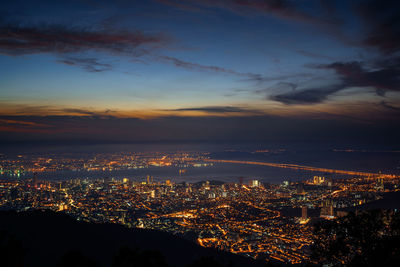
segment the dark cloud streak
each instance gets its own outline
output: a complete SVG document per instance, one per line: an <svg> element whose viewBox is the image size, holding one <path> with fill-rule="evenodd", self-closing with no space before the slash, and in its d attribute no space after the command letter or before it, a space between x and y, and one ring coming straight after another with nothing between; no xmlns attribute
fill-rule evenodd
<svg viewBox="0 0 400 267"><path fill-rule="evenodd" d="M144 57L148 60L153 60L171 64L177 67L190 70L229 74L244 77L253 80L258 80L262 79L261 75L250 73L244 73L229 69L216 66L210 66L186 61L176 58L168 56L158 56L154 55L154 50L167 47L171 42L172 39L161 33L149 35L139 31L130 32L113 30L90 30L74 27L68 27L61 25L46 25L28 26L20 24L12 24L0 23L0 54L15 56L31 54L50 53L63 57L57 61L67 65L80 67L89 72L102 72L112 69L111 64L99 62L97 58L69 56L72 54L90 52L102 52L112 55L129 56L133 60L140 60L139 58Z"/></svg>
<svg viewBox="0 0 400 267"><path fill-rule="evenodd" d="M385 101L383 101L382 100L381 105L384 107L388 109L399 113L400 116L400 107L397 107L390 104Z"/></svg>
<svg viewBox="0 0 400 267"><path fill-rule="evenodd" d="M208 106L206 107L198 107L188 108L184 108L169 110L167 111L197 111L209 113L253 113L262 114L262 112L257 110L233 106Z"/></svg>
<svg viewBox="0 0 400 267"><path fill-rule="evenodd" d="M305 22L317 24L326 23L334 23L325 17L326 18L318 18L301 10L295 3L297 1L277 0L223 0L219 1L209 0L187 0L183 1L169 0L158 0L158 2L175 7L176 8L188 11L198 11L202 8L204 10L208 8L218 8L226 10L242 15L248 15L252 13L265 14L288 20Z"/></svg>
<svg viewBox="0 0 400 267"><path fill-rule="evenodd" d="M331 69L335 71L341 78L343 82L343 87L357 86L358 87L374 87L377 91L377 95L384 95L386 91L400 91L399 85L400 83L400 64L396 65L393 64L389 61L381 61L378 65L374 66L373 70L369 70L364 67L362 62L336 62L331 64L325 65L320 65L319 68Z"/></svg>
<svg viewBox="0 0 400 267"><path fill-rule="evenodd" d="M59 54L83 52L91 50L112 53L125 53L134 56L140 56L147 53L148 50L161 46L167 43L167 38L161 34L155 35L149 35L139 31L131 32L109 32L90 30L59 25L26 26L21 24L4 24L0 26L0 53L14 56L27 54L48 53L54 53Z"/></svg>
<svg viewBox="0 0 400 267"><path fill-rule="evenodd" d="M348 62L336 62L329 64L323 64L312 66L313 68L320 69L333 70L340 80L337 84L321 87L323 88L303 88L271 96L270 99L276 101L289 105L298 104L314 104L324 102L329 96L342 90L344 90L350 87L371 87L375 89L377 95L384 96L387 91L400 92L400 58L393 58L388 60L380 60L373 63L373 65L368 68L366 67L366 63L356 61ZM297 86L293 88L300 87L301 86Z"/></svg>
<svg viewBox="0 0 400 267"><path fill-rule="evenodd" d="M390 1L373 0L369 1L363 1L357 6L357 10L364 22L367 32L362 44L368 47L375 47L384 54L389 55L400 51L400 18L399 14L400 6L400 1Z"/></svg>
<svg viewBox="0 0 400 267"><path fill-rule="evenodd" d="M247 77L249 79L254 80L258 80L262 79L262 76L258 74L250 73L244 73L229 69L216 66L212 66L204 65L196 63L184 61L180 59L174 57L166 56L160 56L156 58L160 61L171 63L175 66L181 68L185 68L183 69L202 71L209 72L222 73L239 76L243 77Z"/></svg>
<svg viewBox="0 0 400 267"><path fill-rule="evenodd" d="M345 88L341 85L334 85L324 88L315 88L288 92L271 96L270 99L276 101L280 102L287 105L298 105L315 104L323 102L328 98L328 96L333 94Z"/></svg>
<svg viewBox="0 0 400 267"><path fill-rule="evenodd" d="M112 69L112 65L111 64L103 63L99 62L98 59L94 58L72 58L71 57L67 58L58 60L57 61L64 64L72 66L78 66L89 72L102 72L107 71Z"/></svg>

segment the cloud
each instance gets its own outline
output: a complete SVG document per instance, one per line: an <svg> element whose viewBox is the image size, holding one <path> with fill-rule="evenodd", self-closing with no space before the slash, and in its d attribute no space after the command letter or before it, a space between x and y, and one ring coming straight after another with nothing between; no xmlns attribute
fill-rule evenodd
<svg viewBox="0 0 400 267"><path fill-rule="evenodd" d="M293 91L299 86L295 83L289 82L278 82L278 83L268 88L267 91L277 91L281 92L282 91ZM267 90L260 90L256 93L264 92Z"/></svg>
<svg viewBox="0 0 400 267"><path fill-rule="evenodd" d="M74 27L68 27L61 25L51 25L29 26L21 24L2 24L0 27L0 53L3 54L15 56L27 54L50 53L61 54L91 51L95 51L111 53L124 53L136 57L147 54L149 50L165 45L168 41L166 37L160 34L155 35L151 35L138 31L131 32L117 31L102 31L90 30Z"/></svg>
<svg viewBox="0 0 400 267"><path fill-rule="evenodd" d="M257 113L261 114L261 111L239 107L233 106L209 106L205 107L200 107L184 108L169 110L170 111L198 111L208 113L254 113L252 114Z"/></svg>
<svg viewBox="0 0 400 267"><path fill-rule="evenodd" d="M311 66L311 67L319 69L333 70L339 80L336 84L328 85L317 88L301 88L301 86L294 84L291 85L291 91L271 96L269 99L290 105L295 104L314 104L324 102L330 95L350 87L373 87L376 91L377 95L384 96L387 91L400 91L400 58L393 58L389 59L383 59L370 63L369 69L366 67L367 63L355 61L347 62L336 62L329 64L322 64ZM294 90L297 86L298 90Z"/></svg>
<svg viewBox="0 0 400 267"><path fill-rule="evenodd" d="M335 71L338 76L342 79L343 84L343 88L352 86L363 87L374 87L377 91L377 95L384 95L386 91L400 91L400 60L395 61L391 60L382 60L375 63L372 69L367 69L364 67L362 62L337 62L325 65L320 65L319 68L327 69L331 69Z"/></svg>
<svg viewBox="0 0 400 267"><path fill-rule="evenodd" d="M106 30L91 30L75 27L68 27L61 25L44 25L28 26L21 24L12 24L0 23L0 54L12 56L17 56L30 54L49 53L62 57L56 62L72 66L76 66L90 72L102 72L112 69L111 64L99 62L97 58L71 56L71 54L90 52L100 52L112 55L127 56L134 60L147 56L146 59L151 60L161 61L165 63L172 64L177 67L191 70L230 74L257 80L262 78L260 75L251 73L244 73L216 66L210 66L184 61L173 57L152 55L155 50L169 45L171 39L162 34L146 34L140 31L126 32L128 31Z"/></svg>
<svg viewBox="0 0 400 267"><path fill-rule="evenodd" d="M196 12L204 12L204 10L203 8L192 5L191 5L187 3L178 2L173 0L157 0L157 2L159 2L165 5L168 5L179 9L182 10Z"/></svg>
<svg viewBox="0 0 400 267"><path fill-rule="evenodd" d="M109 117L118 114L118 112L114 110L106 109L79 108L71 107L66 108L61 106L53 105L42 106L38 105L12 104L4 102L0 102L0 117L5 117L14 115L23 117L24 116L44 117L47 116L69 116L98 117Z"/></svg>
<svg viewBox="0 0 400 267"><path fill-rule="evenodd" d="M300 9L293 4L293 1L279 0L236 0L234 1L224 1L227 5L237 10L240 9L247 8L251 10L273 15L277 17L291 20L311 22L315 22L316 18L304 12L300 11ZM215 1L206 1L210 3Z"/></svg>
<svg viewBox="0 0 400 267"><path fill-rule="evenodd" d="M246 73L238 72L234 70L224 68L216 66L211 66L205 65L184 61L174 57L164 56L160 56L159 55L158 60L165 62L171 63L177 67L186 69L191 70L203 71L208 72L222 73L246 77L253 80L258 80L262 78L260 74Z"/></svg>
<svg viewBox="0 0 400 267"><path fill-rule="evenodd" d="M72 66L78 66L89 72L100 72L107 71L112 69L112 65L110 64L105 63L101 63L95 58L72 58L71 57L67 58L58 60L57 61L64 64Z"/></svg>
<svg viewBox="0 0 400 267"><path fill-rule="evenodd" d="M335 62L328 64L319 64L311 67L318 69L333 70L338 80L335 84L331 85L322 86L322 88L302 88L298 85L299 90L287 92L271 96L270 99L286 104L314 104L324 102L331 95L339 91L344 90L350 87L370 87L375 89L378 96L385 96L387 91L400 92L400 58L398 54L400 50L400 18L397 13L400 8L400 2L396 1L383 1L373 0L369 1L362 1L356 5L356 9L361 17L367 32L360 43L365 47L377 48L379 59L370 60L365 62L361 61ZM380 105L389 110L396 111L397 107L390 105L384 101ZM298 52L311 57L318 57L318 55L299 50Z"/></svg>
<svg viewBox="0 0 400 267"><path fill-rule="evenodd" d="M62 113L74 115L82 115L87 116L85 115L92 116L101 116L108 115L114 111L108 110L102 111L92 111L87 109L73 108L64 108L60 110Z"/></svg>
<svg viewBox="0 0 400 267"><path fill-rule="evenodd" d="M331 60L334 58L329 56L328 56L313 52L302 50L300 49L295 51L302 55L308 57L316 59L327 59Z"/></svg>
<svg viewBox="0 0 400 267"><path fill-rule="evenodd" d="M221 73L226 74L239 76L244 78L243 81L254 82L260 83L265 82L284 80L291 78L300 77L305 77L312 76L312 74L306 73L296 73L294 74L271 77L264 76L260 74L247 72L240 72L230 69L220 67L216 66L203 65L198 63L188 62L174 57L166 56L158 56L156 59L160 61L165 62L172 64L177 67L182 68L189 70L193 70L207 72Z"/></svg>
<svg viewBox="0 0 400 267"><path fill-rule="evenodd" d="M367 30L366 36L363 41L363 45L370 47L374 47L384 54L392 54L400 51L400 16L398 15L400 8L400 1L390 1L372 0L370 1L362 1L357 8L357 10L361 17Z"/></svg>
<svg viewBox="0 0 400 267"><path fill-rule="evenodd" d="M198 11L200 7L204 9L209 8L218 8L228 10L237 14L243 15L247 15L251 13L255 13L271 15L283 19L319 24L324 23L332 23L332 21L326 18L318 18L301 10L295 3L297 1L277 0L222 0L218 1L210 0L187 0L183 1L169 0L157 0L160 2L183 10Z"/></svg>
<svg viewBox="0 0 400 267"><path fill-rule="evenodd" d="M326 100L328 96L333 94L345 88L341 85L334 85L332 86L328 86L325 88L315 88L288 92L271 96L270 95L269 99L280 102L287 105L292 105L299 104L303 105L308 104L315 104L320 103Z"/></svg>
<svg viewBox="0 0 400 267"><path fill-rule="evenodd" d="M333 70L338 81L333 84L320 87L305 88L297 84L297 90L293 90L271 96L268 98L288 105L297 104L314 104L323 102L327 100L329 96L350 87L371 87L375 89L377 95L384 96L389 91L400 92L400 58L397 53L400 51L400 18L397 13L400 8L400 2L396 1L386 1L373 0L369 1L362 1L355 6L363 21L366 29L366 33L361 42L364 47L372 47L378 49L379 59L371 60L366 62L358 61L339 62L339 61L328 64L319 64L311 67L318 69ZM328 58L301 50L297 51L304 55L316 58ZM385 101L381 105L389 109L394 110Z"/></svg>
<svg viewBox="0 0 400 267"><path fill-rule="evenodd" d="M393 111L400 112L400 107L394 106L390 104L385 101L382 101L381 104L382 106L388 109Z"/></svg>
<svg viewBox="0 0 400 267"><path fill-rule="evenodd" d="M361 20L364 24L366 31L365 36L360 40L356 37L346 34L345 26L345 22L340 15L338 4L327 1L312 1L310 4L303 1L279 0L186 0L182 1L174 0L158 0L158 2L186 11L191 11L208 10L214 8L226 10L233 12L239 15L247 16L250 14L263 14L287 21L301 22L312 25L320 29L325 33L334 37L345 44L353 46L361 46L373 47L386 54L390 54L400 51L400 18L397 13L400 8L400 1L390 1L374 0L358 1L348 4L354 8L348 11L359 16L352 16L357 20ZM303 51L299 52L305 55L312 57L316 57L327 58L327 57L309 52Z"/></svg>
<svg viewBox="0 0 400 267"><path fill-rule="evenodd" d="M30 121L13 120L7 119L0 119L0 124L11 125L25 126L32 127L46 127L49 125L43 124L42 124Z"/></svg>
<svg viewBox="0 0 400 267"><path fill-rule="evenodd" d="M30 117L26 117L14 116L12 117L8 117L0 118L0 133L2 132L6 132L19 133L17 132L26 133L46 133L50 131L54 130L52 126L44 122L37 122Z"/></svg>
<svg viewBox="0 0 400 267"><path fill-rule="evenodd" d="M22 125L0 125L0 142L8 144L12 142L36 140L36 144L41 140L52 141L59 143L63 140L88 140L92 142L155 142L159 141L174 142L214 141L221 142L238 141L267 142L306 142L310 144L323 141L329 144L333 142L359 142L364 141L368 144L372 139L376 145L377 140L391 141L390 145L399 144L400 127L392 120L378 120L374 123L369 124L343 118L325 118L291 117L267 115L229 116L230 117L210 116L195 117L187 116L170 116L147 119L108 117L78 116L56 116L0 116L1 120L23 121L49 125L49 127L32 127L28 129Z"/></svg>

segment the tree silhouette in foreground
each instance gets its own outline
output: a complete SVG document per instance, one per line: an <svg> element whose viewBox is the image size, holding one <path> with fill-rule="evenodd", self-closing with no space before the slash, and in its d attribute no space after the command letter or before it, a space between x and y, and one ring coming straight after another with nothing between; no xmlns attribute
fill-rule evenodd
<svg viewBox="0 0 400 267"><path fill-rule="evenodd" d="M231 262L226 265L221 264L212 257L202 257L196 260L192 263L186 266L189 267L232 267L233 265Z"/></svg>
<svg viewBox="0 0 400 267"><path fill-rule="evenodd" d="M8 233L2 230L0 233L0 263L2 266L17 267L24 266L24 258L27 250L23 247L21 242L15 236Z"/></svg>
<svg viewBox="0 0 400 267"><path fill-rule="evenodd" d="M169 265L167 264L163 255L160 251L154 250L141 250L136 248L132 249L128 247L121 247L117 253L114 257L112 267L168 267Z"/></svg>
<svg viewBox="0 0 400 267"><path fill-rule="evenodd" d="M61 259L61 260L57 266L58 267L72 267L70 266L79 267L99 267L100 265L96 262L93 260L89 258L80 251L76 250L73 250L66 252Z"/></svg>
<svg viewBox="0 0 400 267"><path fill-rule="evenodd" d="M328 266L396 266L400 260L400 213L398 212L383 210L376 210L374 211L366 211L358 213L351 213L347 216L334 220L321 222L315 225L314 232L316 237L312 249L312 260L314 264Z"/></svg>

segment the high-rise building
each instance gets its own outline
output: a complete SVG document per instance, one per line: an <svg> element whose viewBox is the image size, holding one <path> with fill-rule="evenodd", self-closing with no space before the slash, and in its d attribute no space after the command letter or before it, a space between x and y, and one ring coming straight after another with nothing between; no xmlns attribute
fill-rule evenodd
<svg viewBox="0 0 400 267"><path fill-rule="evenodd" d="M302 219L303 221L307 220L307 206L303 206L302 209Z"/></svg>
<svg viewBox="0 0 400 267"><path fill-rule="evenodd" d="M330 199L325 199L323 202L323 204L321 210L320 217L325 218L334 218L334 214L333 201Z"/></svg>
<svg viewBox="0 0 400 267"><path fill-rule="evenodd" d="M257 180L252 180L251 182L251 186L254 187L258 187L259 185L259 181Z"/></svg>
<svg viewBox="0 0 400 267"><path fill-rule="evenodd" d="M303 184L299 184L297 187L297 194L305 194L305 190L304 189Z"/></svg>
<svg viewBox="0 0 400 267"><path fill-rule="evenodd" d="M384 191L384 180L382 178L378 178L376 183L375 188L377 191Z"/></svg>
<svg viewBox="0 0 400 267"><path fill-rule="evenodd" d="M202 188L203 186L203 190L210 190L210 182L209 181L205 181L207 182L203 183Z"/></svg>
<svg viewBox="0 0 400 267"><path fill-rule="evenodd" d="M35 173L33 174L32 185L35 189L36 188L38 187L38 183L39 183L37 178L37 174Z"/></svg>
<svg viewBox="0 0 400 267"><path fill-rule="evenodd" d="M325 177L318 176L314 176L313 179L313 184L316 185L320 185L324 183L325 181Z"/></svg>

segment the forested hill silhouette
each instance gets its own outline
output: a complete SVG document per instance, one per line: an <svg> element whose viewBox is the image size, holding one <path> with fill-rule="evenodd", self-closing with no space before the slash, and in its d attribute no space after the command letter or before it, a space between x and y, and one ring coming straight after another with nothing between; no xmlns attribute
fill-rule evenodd
<svg viewBox="0 0 400 267"><path fill-rule="evenodd" d="M366 203L362 205L346 208L342 210L348 211L363 210L374 210L378 209L393 210L399 210L400 208L400 191L395 191L397 192L389 192L384 194L382 199L381 199Z"/></svg>
<svg viewBox="0 0 400 267"><path fill-rule="evenodd" d="M78 221L64 214L47 211L29 211L25 212L5 211L0 211L0 266L132 266L139 267L144 266L148 267L157 266L186 266L191 267L205 266L209 267L218 266L266 266L262 262L225 252L204 248L190 241L160 231L140 229L131 229L117 224L97 224Z"/></svg>

